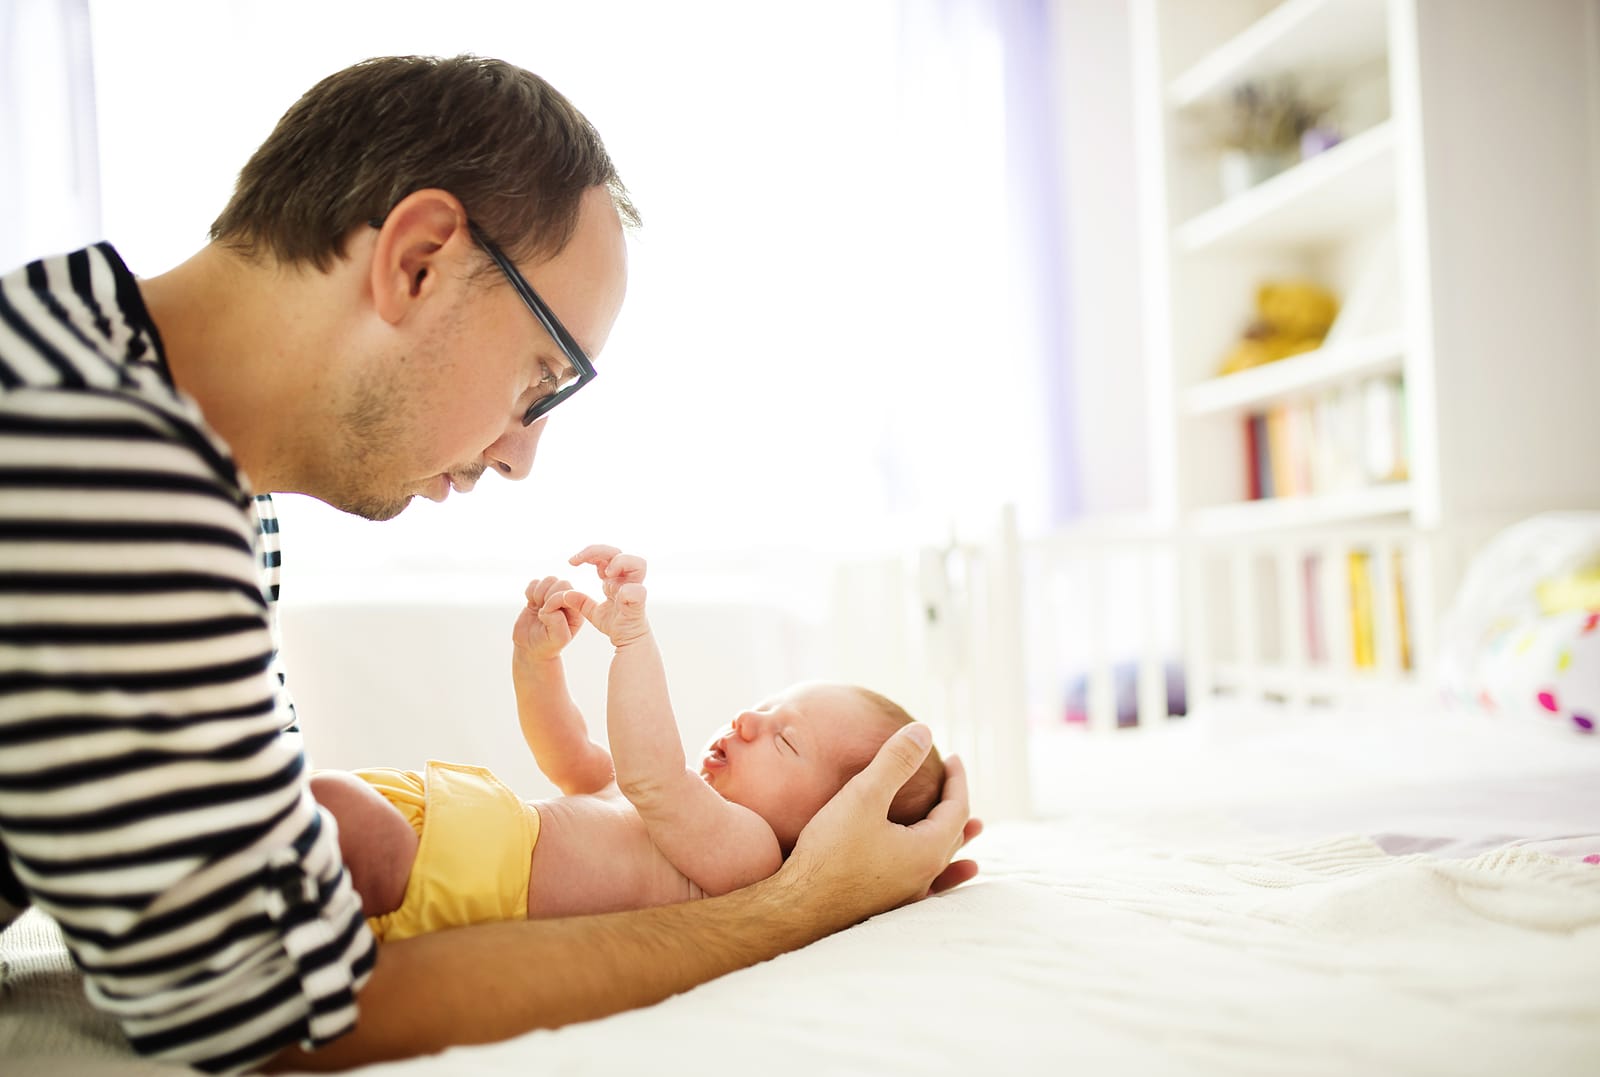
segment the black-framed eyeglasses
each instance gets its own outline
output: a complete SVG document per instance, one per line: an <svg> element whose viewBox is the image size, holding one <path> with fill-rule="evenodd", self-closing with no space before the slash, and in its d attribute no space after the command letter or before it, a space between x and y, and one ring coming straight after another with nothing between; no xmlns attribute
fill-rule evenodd
<svg viewBox="0 0 1600 1077"><path fill-rule="evenodd" d="M560 375L552 375L554 391L535 400L523 415L523 426L531 425L596 377L596 370L577 342L502 250L474 222L468 221L468 229L474 240L498 266L519 296L571 364L575 379L562 387Z"/></svg>
<svg viewBox="0 0 1600 1077"><path fill-rule="evenodd" d="M575 375L574 380L563 386L561 374L550 375L552 392L539 398L525 411L522 422L525 427L531 425L596 377L596 371L581 347L502 250L473 222L468 220L468 230L473 239L490 257L569 362ZM368 222L373 228L381 228L383 220L376 218Z"/></svg>

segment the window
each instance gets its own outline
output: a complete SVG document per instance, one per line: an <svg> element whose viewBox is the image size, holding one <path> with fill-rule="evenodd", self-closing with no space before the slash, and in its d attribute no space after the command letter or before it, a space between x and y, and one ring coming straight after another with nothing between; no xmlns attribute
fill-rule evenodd
<svg viewBox="0 0 1600 1077"><path fill-rule="evenodd" d="M593 540L723 567L791 564L798 554L868 551L940 536L953 518L985 514L1006 500L1039 507L1063 461L1050 460L1048 363L1035 308L1048 303L1026 261L1038 240L1012 177L1017 125L1008 126L1003 29L990 5L812 0L806 4L454 2L442 27L436 6L398 0L377 4L175 2L93 4L106 230L138 274L158 274L199 248L241 165L297 95L327 73L371 54L476 52L517 62L549 78L598 126L647 222L630 244L630 297L597 366L602 377L553 416L531 478L519 484L487 479L470 495L439 506L419 501L393 522L369 525L298 497L281 499L292 582L400 570L422 586L434 576L501 571L520 580ZM713 399L676 392L684 370L715 369Z"/></svg>

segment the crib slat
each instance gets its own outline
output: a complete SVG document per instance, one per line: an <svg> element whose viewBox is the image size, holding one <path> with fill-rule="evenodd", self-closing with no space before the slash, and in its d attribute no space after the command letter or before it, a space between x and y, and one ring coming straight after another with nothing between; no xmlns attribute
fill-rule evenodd
<svg viewBox="0 0 1600 1077"><path fill-rule="evenodd" d="M1300 546L1291 542L1281 544L1275 552L1274 561L1277 574L1278 606L1278 626L1283 648L1281 660L1294 685L1303 686L1307 652L1305 605L1300 565L1303 555ZM1292 694L1291 702L1301 703L1305 701L1303 687L1298 687Z"/></svg>
<svg viewBox="0 0 1600 1077"><path fill-rule="evenodd" d="M1158 600L1161 590L1158 575L1158 554L1149 548L1142 548L1133 556L1136 565L1138 625L1137 636L1139 640L1135 684L1137 718L1140 728L1151 729L1164 724L1168 720L1164 644L1157 628L1160 618Z"/></svg>
<svg viewBox="0 0 1600 1077"><path fill-rule="evenodd" d="M1088 660L1087 667L1086 702L1090 730L1098 732L1114 732L1117 727L1113 674L1105 632L1095 630L1095 626L1105 626L1108 612L1107 572L1093 570L1094 566L1082 564L1078 575L1088 599L1086 606L1090 629L1086 635Z"/></svg>

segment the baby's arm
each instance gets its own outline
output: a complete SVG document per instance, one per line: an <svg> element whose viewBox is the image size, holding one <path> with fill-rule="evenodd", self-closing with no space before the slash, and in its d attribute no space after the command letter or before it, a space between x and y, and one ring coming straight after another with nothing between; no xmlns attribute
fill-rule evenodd
<svg viewBox="0 0 1600 1077"><path fill-rule="evenodd" d="M560 653L584 622L578 603L584 597L571 591L571 583L551 577L530 583L526 590L527 604L513 628L513 682L521 729L541 771L567 795L599 792L614 780L611 753L589 739L585 720L569 694Z"/></svg>
<svg viewBox="0 0 1600 1077"><path fill-rule="evenodd" d="M651 839L675 867L710 896L734 890L772 874L782 864L782 853L771 827L755 812L726 800L687 767L659 649L645 617L644 560L604 546L590 546L573 557L573 564L593 563L600 575L607 600L601 603L582 597L582 614L610 637L615 648L608 681L607 726L620 789L644 819Z"/></svg>

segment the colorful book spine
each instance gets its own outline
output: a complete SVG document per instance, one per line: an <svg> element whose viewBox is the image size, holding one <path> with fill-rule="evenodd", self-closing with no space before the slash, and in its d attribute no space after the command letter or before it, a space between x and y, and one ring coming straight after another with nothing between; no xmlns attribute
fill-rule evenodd
<svg viewBox="0 0 1600 1077"><path fill-rule="evenodd" d="M1370 554L1364 551L1352 551L1348 556L1352 645L1352 664L1358 669L1371 669L1377 666L1375 639L1373 588L1370 570Z"/></svg>
<svg viewBox="0 0 1600 1077"><path fill-rule="evenodd" d="M1406 403L1403 379L1395 374L1323 390L1310 398L1275 404L1246 415L1243 420L1245 485L1250 500L1320 494L1406 480L1409 472Z"/></svg>
<svg viewBox="0 0 1600 1077"><path fill-rule="evenodd" d="M1243 422L1247 495L1250 500L1261 500L1264 496L1262 478L1262 464L1265 448L1262 442L1261 416L1254 414L1246 415Z"/></svg>

